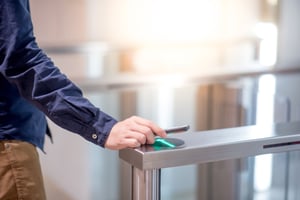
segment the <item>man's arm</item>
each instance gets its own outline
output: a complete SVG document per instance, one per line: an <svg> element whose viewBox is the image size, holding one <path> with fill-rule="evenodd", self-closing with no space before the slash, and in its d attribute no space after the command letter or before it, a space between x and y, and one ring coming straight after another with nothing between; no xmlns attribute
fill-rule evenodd
<svg viewBox="0 0 300 200"><path fill-rule="evenodd" d="M16 85L21 95L41 110L54 122L61 127L78 134L82 136L86 139L98 145L112 149L118 149L128 147L136 146L147 142L152 143L154 133L164 137L166 136L163 130L147 120L137 117L133 117L118 123L115 119L100 110L90 103L88 99L84 98L80 89L62 73L38 46L35 40L31 18L29 10L28 0L11 0L9 1L0 1L0 71L9 82ZM106 140L111 132L110 140Z"/></svg>

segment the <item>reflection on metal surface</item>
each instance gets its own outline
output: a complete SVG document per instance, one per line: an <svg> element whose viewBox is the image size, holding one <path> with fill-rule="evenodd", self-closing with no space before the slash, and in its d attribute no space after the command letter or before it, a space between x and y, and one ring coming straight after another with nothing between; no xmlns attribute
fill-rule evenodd
<svg viewBox="0 0 300 200"><path fill-rule="evenodd" d="M133 178L132 182L133 186L133 190L132 199L135 200L160 200L160 169L146 170L142 170L135 168L132 169Z"/></svg>

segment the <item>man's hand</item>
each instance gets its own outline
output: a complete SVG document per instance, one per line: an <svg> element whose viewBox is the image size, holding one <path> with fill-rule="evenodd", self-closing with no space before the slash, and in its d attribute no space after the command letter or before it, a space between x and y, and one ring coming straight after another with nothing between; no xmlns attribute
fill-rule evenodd
<svg viewBox="0 0 300 200"><path fill-rule="evenodd" d="M129 147L133 148L141 146L143 144L153 144L155 135L162 137L167 137L166 132L161 128L152 122L146 119L137 116L133 116L129 118L121 121L114 125L109 135L105 144L105 148L113 150L117 150Z"/></svg>

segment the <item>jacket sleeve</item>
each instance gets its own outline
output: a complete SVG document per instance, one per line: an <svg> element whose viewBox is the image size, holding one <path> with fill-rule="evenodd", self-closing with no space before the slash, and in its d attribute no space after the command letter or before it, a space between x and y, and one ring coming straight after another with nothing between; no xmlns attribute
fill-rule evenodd
<svg viewBox="0 0 300 200"><path fill-rule="evenodd" d="M33 32L33 27L29 10L28 0L0 0L0 71L9 82L17 87L21 96L28 100L42 111L55 123L65 129L83 136L85 139L103 147L111 129L117 121L113 118L90 103L87 99L83 97L81 90L64 75L60 71L41 49L37 45Z"/></svg>

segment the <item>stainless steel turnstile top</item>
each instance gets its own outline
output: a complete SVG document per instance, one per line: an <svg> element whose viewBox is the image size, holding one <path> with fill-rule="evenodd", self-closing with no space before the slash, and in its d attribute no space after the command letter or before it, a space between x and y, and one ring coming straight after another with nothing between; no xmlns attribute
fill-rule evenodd
<svg viewBox="0 0 300 200"><path fill-rule="evenodd" d="M185 141L183 145L179 146L179 148L169 149L157 149L150 145L146 145L139 148L131 149L124 149L119 152L119 157L133 166L142 170L149 169L154 169L179 166L200 163L232 159L270 153L283 152L295 150L300 150L300 122L294 122L288 123L261 126L261 125L232 128L207 131L194 132L190 132L179 134L172 134L168 137Z"/></svg>

